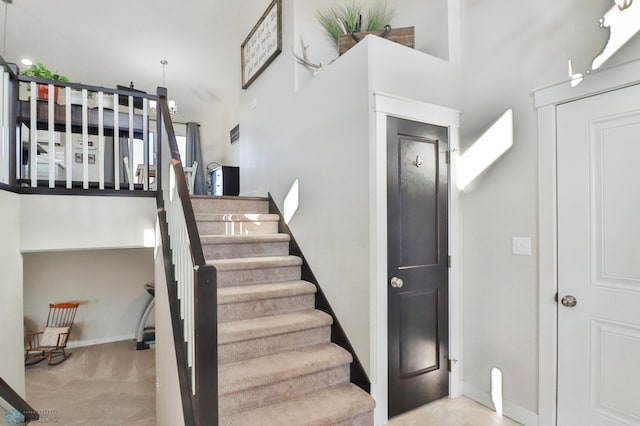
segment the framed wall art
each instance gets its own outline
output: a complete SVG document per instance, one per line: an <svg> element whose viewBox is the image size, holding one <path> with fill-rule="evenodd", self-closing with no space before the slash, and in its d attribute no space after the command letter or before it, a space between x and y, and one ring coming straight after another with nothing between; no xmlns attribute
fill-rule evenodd
<svg viewBox="0 0 640 426"><path fill-rule="evenodd" d="M282 0L273 0L257 23L241 45L242 88L246 89L271 63L281 52L282 48Z"/></svg>

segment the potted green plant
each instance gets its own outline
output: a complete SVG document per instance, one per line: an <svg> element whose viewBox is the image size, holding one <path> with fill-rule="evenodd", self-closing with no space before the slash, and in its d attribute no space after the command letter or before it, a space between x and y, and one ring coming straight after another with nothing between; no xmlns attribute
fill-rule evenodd
<svg viewBox="0 0 640 426"><path fill-rule="evenodd" d="M336 42L340 56L367 35L374 34L413 48L415 41L415 32L414 27L392 29L389 23L396 13L392 10L388 9L386 3L378 3L364 7L362 1L352 0L347 4L331 7L317 13L317 18L329 37Z"/></svg>
<svg viewBox="0 0 640 426"><path fill-rule="evenodd" d="M49 70L46 66L41 63L37 63L32 66L21 74L25 76L33 77L50 80L68 82L68 78L57 73ZM48 86L45 84L37 84L37 98L39 99L48 100ZM54 101L57 102L58 98L58 89L57 85L54 89Z"/></svg>

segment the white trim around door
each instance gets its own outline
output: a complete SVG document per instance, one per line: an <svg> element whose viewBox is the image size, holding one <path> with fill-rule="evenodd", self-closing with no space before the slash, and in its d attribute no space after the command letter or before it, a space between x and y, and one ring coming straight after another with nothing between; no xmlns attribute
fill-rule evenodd
<svg viewBox="0 0 640 426"><path fill-rule="evenodd" d="M640 83L640 59L632 61L588 74L582 83L573 88L568 81L534 91L534 102L538 115L538 142L539 228L538 232L539 248L539 383L538 425L556 425L557 369L557 304L554 299L558 289L557 276L557 214L556 147L556 109L558 105Z"/></svg>
<svg viewBox="0 0 640 426"><path fill-rule="evenodd" d="M449 128L450 149L452 153L458 153L460 116L459 111L445 107L411 99L375 92L372 99L373 112L371 126L372 137L369 162L373 166L370 170L370 180L373 189L370 200L370 237L372 242L370 255L371 297L370 305L371 337L371 393L377 404L375 412L375 425L381 425L387 423L388 385L387 334L387 152L387 130L386 125L388 116L447 127ZM452 266L449 272L449 355L452 360L449 395L453 398L463 394L462 374L462 334L461 239L459 221L459 196L456 184L457 155L450 155L449 216L449 254L452 258Z"/></svg>

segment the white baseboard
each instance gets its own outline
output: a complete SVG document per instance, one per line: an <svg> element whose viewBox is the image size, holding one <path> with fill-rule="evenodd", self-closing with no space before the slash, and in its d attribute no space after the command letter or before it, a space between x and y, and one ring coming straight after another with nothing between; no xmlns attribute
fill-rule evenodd
<svg viewBox="0 0 640 426"><path fill-rule="evenodd" d="M504 416L508 417L526 426L538 426L538 415L506 399L503 402L503 412ZM475 386L468 383L464 382L463 386L464 390L463 392L465 396L493 410L494 409L490 393Z"/></svg>
<svg viewBox="0 0 640 426"><path fill-rule="evenodd" d="M85 340L76 341L72 341L67 344L67 348L73 348L89 346L97 345L122 341L129 340L133 341L135 338L135 334L130 334L126 335L116 336L106 338Z"/></svg>

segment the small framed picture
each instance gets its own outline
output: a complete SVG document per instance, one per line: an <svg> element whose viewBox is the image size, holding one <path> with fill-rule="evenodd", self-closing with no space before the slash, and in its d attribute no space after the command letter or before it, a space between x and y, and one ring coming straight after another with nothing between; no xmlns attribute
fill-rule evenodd
<svg viewBox="0 0 640 426"><path fill-rule="evenodd" d="M95 164L96 160L95 162L95 154L89 154L88 157L88 163L91 164Z"/></svg>

